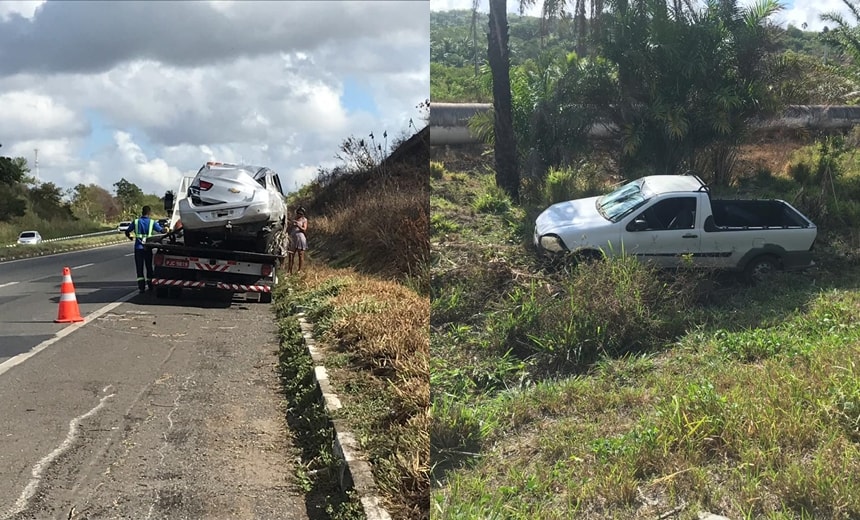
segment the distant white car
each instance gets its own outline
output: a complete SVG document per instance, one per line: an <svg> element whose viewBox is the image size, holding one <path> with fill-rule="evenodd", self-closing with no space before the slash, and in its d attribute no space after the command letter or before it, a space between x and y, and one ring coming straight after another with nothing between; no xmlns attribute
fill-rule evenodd
<svg viewBox="0 0 860 520"><path fill-rule="evenodd" d="M42 242L42 237L38 231L24 231L20 233L16 244L23 244L27 245L34 244L38 244Z"/></svg>
<svg viewBox="0 0 860 520"><path fill-rule="evenodd" d="M124 233L132 223L132 221L124 221L120 222L117 228L117 232Z"/></svg>

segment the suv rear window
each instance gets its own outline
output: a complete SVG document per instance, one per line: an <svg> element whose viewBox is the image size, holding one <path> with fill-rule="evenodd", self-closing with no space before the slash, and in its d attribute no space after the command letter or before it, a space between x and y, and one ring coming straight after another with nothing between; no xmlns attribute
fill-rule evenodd
<svg viewBox="0 0 860 520"><path fill-rule="evenodd" d="M30 238L35 237L35 232L22 232L19 238Z"/></svg>

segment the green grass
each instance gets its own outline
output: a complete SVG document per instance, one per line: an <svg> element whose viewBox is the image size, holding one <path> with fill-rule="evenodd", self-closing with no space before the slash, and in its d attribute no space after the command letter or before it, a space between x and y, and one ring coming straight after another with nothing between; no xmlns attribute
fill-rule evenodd
<svg viewBox="0 0 860 520"><path fill-rule="evenodd" d="M305 346L299 324L294 315L296 303L290 299L286 286L278 286L275 295L275 307L281 341L279 353L279 370L284 395L288 403L287 421L293 433L295 442L302 451L301 462L298 466L297 480L303 491L309 495L308 503L317 504L317 515L335 520L355 520L363 517L363 511L357 498L343 493L340 489L338 479L341 464L332 451L334 430L325 411L322 396L313 381L313 363Z"/></svg>
<svg viewBox="0 0 860 520"><path fill-rule="evenodd" d="M288 277L282 283L282 313L287 314L303 311L313 325L316 344L323 357L329 380L343 407L333 413L333 418L356 436L363 453L369 460L386 509L396 518L419 518L428 508L429 465L428 416L429 402L427 318L429 314L429 300L393 282L358 274L351 270L312 265L302 276Z"/></svg>
<svg viewBox="0 0 860 520"><path fill-rule="evenodd" d="M730 278L659 272L623 259L559 270L540 261L528 246L528 210L512 205L502 211L478 211L476 200L499 200L488 187L493 178L483 171L453 172L431 182L435 220L459 227L455 239L434 244L431 284L431 455L432 466L431 512L432 518L656 518L675 510L674 518L693 519L703 510L735 518L860 518L860 273L856 272L851 239L840 229L821 225L815 270L782 275L750 288ZM765 183L774 195L786 200L797 185L762 174L755 182Z"/></svg>
<svg viewBox="0 0 860 520"><path fill-rule="evenodd" d="M62 252L85 249L106 245L129 242L124 235L118 233L114 234L110 234L66 240L54 242L29 245L16 245L12 247L0 248L0 259L5 258L21 258L46 255Z"/></svg>

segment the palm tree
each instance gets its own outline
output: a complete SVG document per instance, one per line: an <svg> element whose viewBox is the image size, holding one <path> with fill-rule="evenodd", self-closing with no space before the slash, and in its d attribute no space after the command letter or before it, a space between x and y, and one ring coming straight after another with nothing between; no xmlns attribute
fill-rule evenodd
<svg viewBox="0 0 860 520"><path fill-rule="evenodd" d="M776 97L768 91L766 77L769 37L766 19L781 7L775 0L761 0L748 7L739 7L736 0L723 0L709 3L703 10L668 8L665 0L640 0L632 7L621 0L605 19L606 26L599 42L602 53L615 67L615 99L604 105L604 117L612 121L618 129L624 167L631 170L642 166L655 173L674 173L702 166L701 151L711 152L709 169L714 169L714 183L727 183L731 165L731 154L752 118L777 109Z"/></svg>
<svg viewBox="0 0 860 520"><path fill-rule="evenodd" d="M510 74L510 62L508 42L508 27L506 9L506 0L490 0L488 51L488 60L492 73L494 116L494 150L497 185L506 191L513 200L519 200L519 175L517 159L516 139L513 126Z"/></svg>
<svg viewBox="0 0 860 520"><path fill-rule="evenodd" d="M854 81L860 80L860 5L848 0L842 0L850 12L856 25L849 25L841 14L834 12L821 15L821 20L834 23L834 28L822 33L823 41L840 49L851 61L851 66L842 69L850 79Z"/></svg>

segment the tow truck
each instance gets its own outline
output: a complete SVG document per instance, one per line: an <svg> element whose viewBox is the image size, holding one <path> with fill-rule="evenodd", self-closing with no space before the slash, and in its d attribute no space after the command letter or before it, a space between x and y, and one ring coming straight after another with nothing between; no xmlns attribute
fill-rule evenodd
<svg viewBox="0 0 860 520"><path fill-rule="evenodd" d="M245 295L245 299L255 299L261 303L271 303L272 291L277 282L277 266L281 265L284 256L237 250L212 245L185 246L183 238L182 228L177 216L172 192L167 192L164 199L165 210L171 215L169 232L149 237L143 246L152 251L154 268L152 283L157 298L180 298L183 290L213 290ZM182 188L189 180L185 177L180 185L179 197L184 195Z"/></svg>

